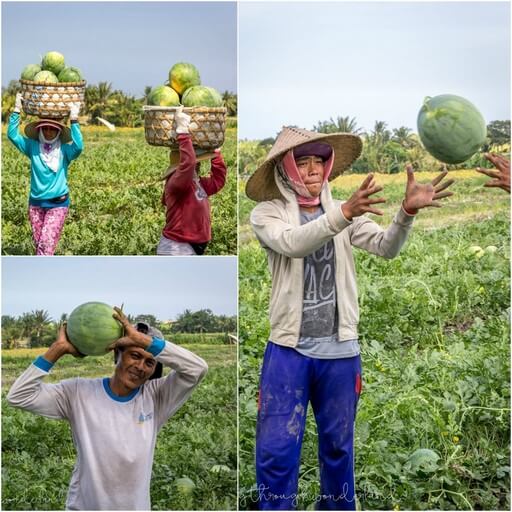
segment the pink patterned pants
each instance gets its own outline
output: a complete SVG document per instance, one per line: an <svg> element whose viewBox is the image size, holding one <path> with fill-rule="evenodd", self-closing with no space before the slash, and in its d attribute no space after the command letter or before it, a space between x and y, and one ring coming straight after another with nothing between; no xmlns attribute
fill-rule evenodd
<svg viewBox="0 0 512 512"><path fill-rule="evenodd" d="M45 208L29 205L29 218L32 229L32 235L36 250L36 255L53 255L55 251L58 242L60 238L66 216L68 212L68 207Z"/></svg>

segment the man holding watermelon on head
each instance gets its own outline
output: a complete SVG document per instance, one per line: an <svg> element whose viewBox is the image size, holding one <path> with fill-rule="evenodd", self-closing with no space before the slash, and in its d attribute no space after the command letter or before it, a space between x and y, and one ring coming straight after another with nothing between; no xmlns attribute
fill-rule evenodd
<svg viewBox="0 0 512 512"><path fill-rule="evenodd" d="M124 335L108 348L116 352L117 363L112 377L93 379L74 378L64 380L56 384L45 384L43 380L57 361L66 354L83 357L74 345L69 341L65 325L61 326L57 339L14 383L7 396L9 404L52 419L66 419L70 424L78 456L71 480L65 507L70 510L150 510L150 480L157 434L166 421L182 406L208 370L205 361L191 352L153 335L160 333L146 325L132 326L119 308L115 308L114 318L124 327ZM153 378L160 363L172 370L165 378Z"/></svg>
<svg viewBox="0 0 512 512"><path fill-rule="evenodd" d="M407 183L404 200L391 225L386 230L363 214L370 213L383 215L376 205L386 200L374 196L383 189L376 184L373 174L369 174L355 193L345 202L332 199L328 183L351 165L361 154L362 142L358 136L347 133L322 134L285 126L278 136L265 161L248 180L246 191L248 196L259 203L251 213L251 223L257 237L267 254L273 282L270 309L271 330L265 353L261 372L256 440L256 470L260 509L296 509L300 454L308 404L312 405L317 425L321 484L320 509L355 510L353 434L357 404L362 387L360 350L357 331L358 313L357 288L352 245L386 258L397 256L407 237L416 214L425 207L440 206L438 200L453 194L444 190L454 181L442 182L446 171L427 184L417 184L411 165L407 167Z"/></svg>
<svg viewBox="0 0 512 512"><path fill-rule="evenodd" d="M211 239L211 231L210 208L208 197L215 194L221 190L225 183L227 169L219 149L218 151L202 153L195 153L189 129L191 118L180 107L176 112L175 116L177 137L179 146L179 152L171 151L170 156L170 165L165 175L166 179L162 202L166 207L166 224L163 230L157 250L157 255L202 255L205 251L208 243ZM211 171L209 177L199 177L200 164L201 160L211 160Z"/></svg>

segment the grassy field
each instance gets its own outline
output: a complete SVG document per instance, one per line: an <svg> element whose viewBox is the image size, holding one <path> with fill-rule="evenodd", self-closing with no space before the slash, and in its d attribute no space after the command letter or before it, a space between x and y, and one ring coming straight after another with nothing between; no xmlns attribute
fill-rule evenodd
<svg viewBox="0 0 512 512"><path fill-rule="evenodd" d="M165 221L165 209L161 202L163 183L159 178L168 166L168 148L150 146L145 142L143 129L120 128L113 132L101 127L83 127L84 150L80 157L70 165L69 180L71 206L56 254L65 255L147 255L156 254L156 249ZM4 129L2 135L2 253L10 255L30 254L34 252L27 212L30 179L29 170L29 160L23 155L7 140ZM222 150L228 169L227 181L223 190L210 199L212 214L212 240L207 251L209 255L235 254L237 249L236 144L236 120L230 120L226 133L226 140ZM209 168L207 163L202 163L202 172L207 173Z"/></svg>
<svg viewBox="0 0 512 512"><path fill-rule="evenodd" d="M186 347L203 357L209 365L208 374L186 403L169 421L159 433L153 468L151 491L152 510L236 510L236 423L236 346L194 344ZM2 510L64 510L68 485L76 456L68 423L44 418L7 406L5 395L16 377L22 373L38 355L44 352L45 348L8 350L2 351ZM87 357L79 361L67 356L57 363L46 382L54 382L78 376L91 378L111 375L113 370L112 358L106 357ZM175 485L175 479L188 476L196 485L192 495L180 494Z"/></svg>
<svg viewBox="0 0 512 512"><path fill-rule="evenodd" d="M356 423L356 484L359 508L365 510L510 510L510 196L502 191L482 188L485 178L472 171L451 172L456 181L454 194L441 209L429 209L419 214L410 237L398 258L388 261L355 249L361 319L359 329L363 365L363 388ZM240 509L255 509L254 439L257 411L256 401L260 366L269 330L268 305L271 283L265 254L251 233L247 218L254 204L241 195L240 201L241 245L239 254L240 417ZM309 414L302 452L299 492L299 508L312 510L319 490L316 429L313 418ZM377 181L384 186L382 196L387 198L382 218L371 217L384 226L388 225L399 206L406 186L403 174L378 176ZM347 175L333 181L333 196L346 199L364 178L360 175ZM414 465L411 456L419 447L432 450L440 458L432 465ZM416 173L418 181L430 180L435 173ZM481 246L482 252L474 253L471 246Z"/></svg>

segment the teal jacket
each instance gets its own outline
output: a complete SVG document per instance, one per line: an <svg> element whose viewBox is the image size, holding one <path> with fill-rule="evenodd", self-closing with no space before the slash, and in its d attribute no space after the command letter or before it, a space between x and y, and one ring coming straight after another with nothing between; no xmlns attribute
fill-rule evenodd
<svg viewBox="0 0 512 512"><path fill-rule="evenodd" d="M57 172L52 171L41 159L40 154L39 141L28 138L22 135L19 130L20 120L20 113L12 113L9 120L7 135L9 140L25 155L30 159L31 163L30 198L30 204L45 206L45 200L59 197L68 193L69 191L67 180L68 169L70 162L78 157L83 149L83 139L78 122L71 123L71 133L72 141L67 144L62 144L62 157L61 164Z"/></svg>

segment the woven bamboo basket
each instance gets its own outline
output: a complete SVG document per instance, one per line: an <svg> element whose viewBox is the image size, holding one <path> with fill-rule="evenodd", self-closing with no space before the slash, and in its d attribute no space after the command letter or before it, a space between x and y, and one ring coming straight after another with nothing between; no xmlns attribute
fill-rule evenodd
<svg viewBox="0 0 512 512"><path fill-rule="evenodd" d="M86 81L76 82L49 83L24 80L20 80L21 88L23 110L27 114L34 115L42 118L61 119L69 115L70 108L69 104L77 102L84 104L85 89Z"/></svg>
<svg viewBox="0 0 512 512"><path fill-rule="evenodd" d="M225 134L227 109L224 107L184 107L182 111L191 116L191 122L189 128L193 144L196 148L210 150L219 148L224 142ZM174 118L177 107L144 106L145 128L145 136L146 140L150 145L161 146L166 146L174 149L178 148L176 129Z"/></svg>

